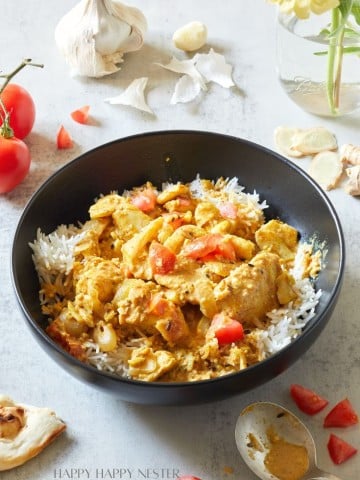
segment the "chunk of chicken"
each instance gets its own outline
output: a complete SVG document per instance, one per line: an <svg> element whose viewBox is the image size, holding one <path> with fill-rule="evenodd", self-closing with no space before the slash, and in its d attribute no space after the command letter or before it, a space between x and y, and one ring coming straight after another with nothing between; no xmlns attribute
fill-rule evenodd
<svg viewBox="0 0 360 480"><path fill-rule="evenodd" d="M101 218L111 216L115 210L121 208L127 201L125 198L116 194L110 194L100 198L91 206L89 210L90 218L93 219Z"/></svg>
<svg viewBox="0 0 360 480"><path fill-rule="evenodd" d="M117 259L105 260L99 257L87 257L81 262L74 263L75 300L68 302L68 309L71 315L80 323L84 323L90 327L93 327L95 323L95 316L103 317L105 304L111 301L115 293L117 286L124 276L121 268L120 263Z"/></svg>
<svg viewBox="0 0 360 480"><path fill-rule="evenodd" d="M285 262L290 262L294 260L298 243L298 231L289 225L278 220L271 220L258 229L255 235L256 242L261 249L278 254Z"/></svg>
<svg viewBox="0 0 360 480"><path fill-rule="evenodd" d="M233 270L230 275L218 283L214 289L214 296L218 310L243 323L250 325L261 326L261 322L264 318L266 313L279 306L277 298L277 289L276 280L281 272L281 268L278 255L266 252L260 252L252 259L251 263L247 263L242 264Z"/></svg>
<svg viewBox="0 0 360 480"><path fill-rule="evenodd" d="M173 368L176 364L176 359L170 352L163 350L153 351L153 349L149 347L142 347L134 350L128 362L129 368L129 373L132 379L135 379L149 381L154 381Z"/></svg>
<svg viewBox="0 0 360 480"><path fill-rule="evenodd" d="M160 285L166 287L176 294L175 301L180 304L184 304L188 302L192 304L199 305L201 312L207 317L212 318L217 311L217 309L213 293L214 283L206 276L206 271L201 269L195 261L184 261L179 261L177 268L172 274L160 275L155 275L156 282Z"/></svg>
<svg viewBox="0 0 360 480"><path fill-rule="evenodd" d="M147 313L152 298L157 295L160 289L154 282L149 281L145 281L141 279L125 279L117 290L112 303L116 306L119 316L119 321L120 325L128 324L136 326L150 333L155 333L154 321Z"/></svg>

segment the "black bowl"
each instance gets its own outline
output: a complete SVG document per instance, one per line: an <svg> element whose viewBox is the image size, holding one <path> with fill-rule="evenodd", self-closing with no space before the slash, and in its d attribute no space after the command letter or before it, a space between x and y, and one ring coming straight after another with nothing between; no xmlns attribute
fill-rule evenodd
<svg viewBox="0 0 360 480"><path fill-rule="evenodd" d="M166 131L143 134L117 140L85 153L56 172L35 193L24 210L16 230L12 252L12 277L17 299L24 314L26 321L39 343L58 364L79 379L110 392L127 401L148 404L184 404L206 402L223 398L249 390L275 377L303 355L316 339L327 323L335 306L341 288L344 266L344 242L342 230L335 210L322 190L309 176L296 166L276 153L248 141L220 134L195 131ZM99 194L143 184L148 180L159 186L165 181L192 181L198 173L202 178L237 177L250 193L255 190L271 205L266 211L267 218L280 218L297 228L303 239L309 238L315 233L328 245L327 266L319 275L316 286L323 291L315 316L307 325L302 334L289 345L266 360L237 373L206 381L179 383L152 383L125 379L101 372L78 361L64 351L45 334L44 329L47 322L40 309L38 293L39 284L32 260L29 244L36 236L36 231L39 226L44 233L49 233L61 224L68 224L86 220L89 206Z"/></svg>

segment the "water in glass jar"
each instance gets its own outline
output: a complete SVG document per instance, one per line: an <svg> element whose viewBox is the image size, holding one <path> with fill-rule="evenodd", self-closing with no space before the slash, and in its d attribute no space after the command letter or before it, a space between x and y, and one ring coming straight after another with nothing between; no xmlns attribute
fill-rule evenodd
<svg viewBox="0 0 360 480"><path fill-rule="evenodd" d="M279 18L277 37L277 50L278 72L280 83L290 98L304 110L317 115L326 116L334 115L330 110L326 86L327 64L328 57L327 53L328 45L319 34L324 26L324 19L321 15L316 18L317 25L310 25L309 21L293 18ZM360 108L360 56L355 54L347 54L343 56L342 77L340 90L338 115L343 115ZM358 48L360 43L355 44Z"/></svg>

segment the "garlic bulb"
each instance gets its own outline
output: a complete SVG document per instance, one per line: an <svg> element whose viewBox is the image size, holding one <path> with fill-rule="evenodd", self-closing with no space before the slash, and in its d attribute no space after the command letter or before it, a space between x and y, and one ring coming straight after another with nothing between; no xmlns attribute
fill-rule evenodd
<svg viewBox="0 0 360 480"><path fill-rule="evenodd" d="M140 49L143 44L143 39L147 25L146 20L142 12L136 8L125 5L115 0L82 0L69 11L59 22L55 30L55 40L58 48L67 62L72 68L75 74L92 77L100 77L120 70L119 64L123 62L124 53Z"/></svg>

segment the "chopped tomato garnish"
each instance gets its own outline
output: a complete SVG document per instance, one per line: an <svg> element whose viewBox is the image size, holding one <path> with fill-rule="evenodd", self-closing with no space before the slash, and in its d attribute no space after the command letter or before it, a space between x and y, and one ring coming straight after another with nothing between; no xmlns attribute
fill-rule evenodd
<svg viewBox="0 0 360 480"><path fill-rule="evenodd" d="M330 456L333 462L338 465L344 462L357 453L357 449L339 437L331 433L329 439L327 446Z"/></svg>
<svg viewBox="0 0 360 480"><path fill-rule="evenodd" d="M201 480L200 478L190 475L186 475L182 476L181 476L176 480Z"/></svg>
<svg viewBox="0 0 360 480"><path fill-rule="evenodd" d="M298 384L293 384L290 388L290 392L291 396L300 410L309 415L313 415L319 412L328 405L328 400L322 397L313 391Z"/></svg>
<svg viewBox="0 0 360 480"><path fill-rule="evenodd" d="M156 294L158 295L155 295L151 298L150 303L148 309L149 312L159 316L164 316L165 312L169 309L169 301L163 297L162 298L161 294Z"/></svg>
<svg viewBox="0 0 360 480"><path fill-rule="evenodd" d="M230 219L236 219L237 217L237 207L231 202L222 202L218 207L219 210L222 217Z"/></svg>
<svg viewBox="0 0 360 480"><path fill-rule="evenodd" d="M149 251L149 258L151 269L154 274L166 274L172 272L174 269L176 261L176 255L169 249L160 243L155 241L153 241L150 246Z"/></svg>
<svg viewBox="0 0 360 480"><path fill-rule="evenodd" d="M57 148L60 149L68 149L73 147L73 141L68 131L61 125L58 131L56 139L57 143Z"/></svg>
<svg viewBox="0 0 360 480"><path fill-rule="evenodd" d="M242 324L238 321L222 313L219 313L214 316L211 323L210 328L213 332L220 346L223 345L232 343L244 339L244 332Z"/></svg>
<svg viewBox="0 0 360 480"><path fill-rule="evenodd" d="M354 425L359 422L358 416L355 411L348 399L344 399L337 404L335 406L327 415L324 420L324 428L333 427L346 427Z"/></svg>
<svg viewBox="0 0 360 480"><path fill-rule="evenodd" d="M75 110L70 114L73 120L81 124L86 124L88 121L90 106L87 105L83 107L76 110Z"/></svg>
<svg viewBox="0 0 360 480"><path fill-rule="evenodd" d="M153 189L149 188L143 190L136 193L131 199L131 203L145 213L148 212L152 211L155 207L157 198L156 193Z"/></svg>
<svg viewBox="0 0 360 480"><path fill-rule="evenodd" d="M213 260L219 257L233 261L236 259L236 253L233 244L221 234L208 234L197 238L187 244L184 249L184 253L187 257L202 261Z"/></svg>

